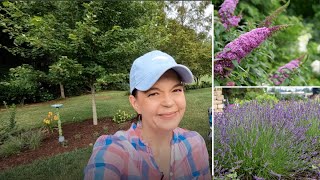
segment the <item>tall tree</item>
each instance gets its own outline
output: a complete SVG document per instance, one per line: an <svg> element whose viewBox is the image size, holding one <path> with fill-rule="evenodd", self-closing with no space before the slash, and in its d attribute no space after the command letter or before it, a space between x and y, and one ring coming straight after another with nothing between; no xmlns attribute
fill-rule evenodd
<svg viewBox="0 0 320 180"><path fill-rule="evenodd" d="M83 67L81 75L82 80L90 87L92 96L93 124L97 125L97 116L95 100L95 85L98 79L109 74L120 73L127 73L130 67L131 62L138 52L141 52L138 39L142 34L138 30L140 19L148 10L143 8L143 3L139 2L110 2L94 1L87 3L81 3L82 7L78 14L69 14L71 16L60 16L68 14L68 12L64 5L70 5L70 2L53 2L55 10L45 14L32 15L22 11L17 4L6 1L4 9L8 14L1 16L2 20L7 23L1 26L18 42L15 47L19 48L19 54L23 53L23 45L27 44L30 51L45 53L49 55L51 59L51 75L55 75L53 79L61 84L64 80L69 64L63 68L64 73L58 73L60 67L59 62L63 59L62 55L74 60L72 60L74 64L79 64L79 67ZM142 16L132 16L133 12ZM73 8L75 12L78 9ZM76 4L78 2L71 2Z"/></svg>
<svg viewBox="0 0 320 180"><path fill-rule="evenodd" d="M196 83L198 84L201 76L207 75L211 75L212 64L211 61L211 36L210 32L211 28L211 22L212 14L207 12L213 11L209 9L211 2L206 1L202 2L195 2L173 1L169 1L166 5L169 16L167 27L167 32L171 35L169 39L169 43L165 49L173 55L177 60L177 61L190 67L190 68L194 74Z"/></svg>

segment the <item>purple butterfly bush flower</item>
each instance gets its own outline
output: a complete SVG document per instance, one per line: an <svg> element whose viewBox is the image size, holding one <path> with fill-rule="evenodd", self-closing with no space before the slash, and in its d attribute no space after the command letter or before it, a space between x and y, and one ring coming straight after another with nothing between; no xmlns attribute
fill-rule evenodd
<svg viewBox="0 0 320 180"><path fill-rule="evenodd" d="M290 75L293 70L299 67L301 60L304 56L304 55L296 59L295 59L291 61L283 66L279 67L277 71L274 75L272 75L270 79L274 84L275 85L281 85Z"/></svg>
<svg viewBox="0 0 320 180"><path fill-rule="evenodd" d="M286 26L280 25L278 26L257 28L250 31L246 33L241 35L236 39L229 43L225 46L222 52L217 53L214 64L214 71L215 75L222 77L225 77L229 75L231 71L234 67L232 60L236 60L239 64L242 58L243 58L256 48L275 32L281 29Z"/></svg>
<svg viewBox="0 0 320 180"><path fill-rule="evenodd" d="M230 81L226 83L226 86L235 86L235 82L234 81Z"/></svg>
<svg viewBox="0 0 320 180"><path fill-rule="evenodd" d="M236 27L240 21L241 20L241 16L234 16L234 12L239 0L226 0L222 3L221 7L218 12L222 23L223 25L227 30L231 28L232 27Z"/></svg>

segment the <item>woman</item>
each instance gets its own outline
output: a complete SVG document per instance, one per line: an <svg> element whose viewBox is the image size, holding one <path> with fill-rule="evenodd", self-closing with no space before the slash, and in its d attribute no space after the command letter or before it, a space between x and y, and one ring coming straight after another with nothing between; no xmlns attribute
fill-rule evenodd
<svg viewBox="0 0 320 180"><path fill-rule="evenodd" d="M196 132L183 129L178 126L183 117L186 107L186 103L183 83L191 83L193 80L193 76L190 70L185 66L177 64L173 58L167 54L160 51L152 51L142 56L135 60L131 68L130 75L130 91L129 102L138 114L138 122L132 124L129 130L125 131L119 131L113 135L107 135L99 137L94 146L92 155L85 170L85 179L193 179L211 179L208 154L204 139Z"/></svg>

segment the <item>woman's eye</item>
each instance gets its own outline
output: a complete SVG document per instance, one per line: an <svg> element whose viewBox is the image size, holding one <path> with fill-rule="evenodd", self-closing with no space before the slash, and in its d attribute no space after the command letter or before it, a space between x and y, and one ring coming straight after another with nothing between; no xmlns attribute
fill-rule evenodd
<svg viewBox="0 0 320 180"><path fill-rule="evenodd" d="M182 92L182 89L174 89L173 92Z"/></svg>
<svg viewBox="0 0 320 180"><path fill-rule="evenodd" d="M157 93L151 93L147 96L149 97L154 96L159 94Z"/></svg>

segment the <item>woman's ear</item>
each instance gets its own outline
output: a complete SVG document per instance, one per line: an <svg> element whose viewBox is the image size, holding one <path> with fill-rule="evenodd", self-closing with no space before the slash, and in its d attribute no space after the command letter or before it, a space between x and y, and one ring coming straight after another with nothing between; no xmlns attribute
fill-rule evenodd
<svg viewBox="0 0 320 180"><path fill-rule="evenodd" d="M138 102L137 101L136 96L135 98L132 94L131 96L130 94L129 99L131 105L135 110L138 114L141 114Z"/></svg>

